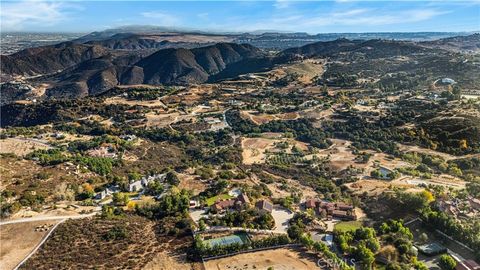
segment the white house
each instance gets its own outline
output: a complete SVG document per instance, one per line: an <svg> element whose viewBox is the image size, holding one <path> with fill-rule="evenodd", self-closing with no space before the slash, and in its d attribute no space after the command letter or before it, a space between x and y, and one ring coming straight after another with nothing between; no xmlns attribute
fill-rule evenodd
<svg viewBox="0 0 480 270"><path fill-rule="evenodd" d="M162 181L165 179L166 175L166 173L162 174L159 174L151 176L145 176L139 180L133 182L129 184L128 188L130 192L137 192L143 190L146 186L147 188L148 184L156 180L158 180Z"/></svg>

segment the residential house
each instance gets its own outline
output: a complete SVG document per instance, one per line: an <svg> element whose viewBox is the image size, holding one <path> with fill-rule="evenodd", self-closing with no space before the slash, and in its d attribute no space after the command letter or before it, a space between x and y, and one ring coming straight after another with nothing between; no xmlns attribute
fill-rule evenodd
<svg viewBox="0 0 480 270"><path fill-rule="evenodd" d="M146 186L147 188L148 184L156 180L160 180L161 181L165 179L166 173L162 174L161 174L146 176L142 177L141 179L133 182L129 184L128 189L131 192L137 192L143 190Z"/></svg>
<svg viewBox="0 0 480 270"><path fill-rule="evenodd" d="M120 191L120 189L117 184L116 186L107 187L106 189L96 194L95 199L100 200L102 200L109 196L113 195L115 193Z"/></svg>
<svg viewBox="0 0 480 270"><path fill-rule="evenodd" d="M347 203L340 202L338 203L336 203L336 208L340 210L346 211L351 210L353 210L354 207L351 205L345 204Z"/></svg>
<svg viewBox="0 0 480 270"><path fill-rule="evenodd" d="M354 207L351 205L341 202L334 203L332 202L322 201L318 203L317 204L317 211L321 216L329 218L336 218L344 220L356 220L356 216L354 212Z"/></svg>
<svg viewBox="0 0 480 270"><path fill-rule="evenodd" d="M343 220L356 220L356 216L353 214L346 212L348 211L337 210L333 210L332 213L332 217Z"/></svg>
<svg viewBox="0 0 480 270"><path fill-rule="evenodd" d="M255 204L256 208L262 211L265 211L271 213L273 210L273 204L270 202L266 200L260 200Z"/></svg>
<svg viewBox="0 0 480 270"><path fill-rule="evenodd" d="M243 194L239 195L236 199L238 203L239 202L242 204L246 205L250 204L250 200L249 199L247 195L246 197L246 195L242 193Z"/></svg>
<svg viewBox="0 0 480 270"><path fill-rule="evenodd" d="M214 124L218 124L222 122L223 121L219 119L214 117L206 117L204 119L206 123L207 121L207 123L212 125Z"/></svg>
<svg viewBox="0 0 480 270"><path fill-rule="evenodd" d="M218 201L214 204L212 205L212 209L216 211L217 212L221 212L225 210L233 208L235 204L236 199L227 199L229 200L224 200Z"/></svg>
<svg viewBox="0 0 480 270"><path fill-rule="evenodd" d="M217 212L221 212L230 209L234 208L238 210L240 210L246 208L250 203L249 197L243 194L242 194L237 197L237 198L233 199L223 200L218 201L214 204L211 207L211 209L216 211Z"/></svg>
<svg viewBox="0 0 480 270"><path fill-rule="evenodd" d="M141 180L136 180L138 181L135 181L129 184L128 188L129 192L137 192L143 189L144 187Z"/></svg>

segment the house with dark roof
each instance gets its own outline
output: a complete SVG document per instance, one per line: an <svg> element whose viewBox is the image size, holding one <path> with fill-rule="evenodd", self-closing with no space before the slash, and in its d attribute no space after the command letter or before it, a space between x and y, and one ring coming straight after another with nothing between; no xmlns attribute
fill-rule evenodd
<svg viewBox="0 0 480 270"><path fill-rule="evenodd" d="M262 211L266 211L270 213L273 211L273 204L270 202L266 200L259 200L255 205L256 208Z"/></svg>
<svg viewBox="0 0 480 270"><path fill-rule="evenodd" d="M250 204L250 200L249 199L247 195L246 197L246 195L242 193L242 194L237 197L236 200L241 203L244 204Z"/></svg>
<svg viewBox="0 0 480 270"><path fill-rule="evenodd" d="M235 200L233 199L227 199L229 200L225 200L217 201L216 203L212 205L212 209L218 212L220 212L234 207L235 203Z"/></svg>
<svg viewBox="0 0 480 270"><path fill-rule="evenodd" d="M346 211L340 210L333 210L331 216L338 219L345 220L356 220L356 216L355 215L350 213Z"/></svg>
<svg viewBox="0 0 480 270"><path fill-rule="evenodd" d="M332 202L322 201L318 203L317 204L317 213L323 217L326 217L327 219L336 218L344 220L356 220L356 217L357 218L355 214L353 205L348 204L341 202L334 203Z"/></svg>
<svg viewBox="0 0 480 270"><path fill-rule="evenodd" d="M343 211L353 210L353 206L342 202L338 202L340 203L336 203L336 208Z"/></svg>
<svg viewBox="0 0 480 270"><path fill-rule="evenodd" d="M221 212L225 210L235 208L238 210L244 209L250 205L250 201L247 195L242 194L235 198L236 199L221 200L212 205L211 208L217 212Z"/></svg>

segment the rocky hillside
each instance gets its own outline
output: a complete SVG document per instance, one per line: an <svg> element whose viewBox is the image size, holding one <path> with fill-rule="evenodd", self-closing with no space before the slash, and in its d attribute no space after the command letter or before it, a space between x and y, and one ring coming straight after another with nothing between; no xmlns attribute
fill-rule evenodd
<svg viewBox="0 0 480 270"><path fill-rule="evenodd" d="M161 50L141 60L122 76L122 82L125 84L135 84L139 83L154 84L195 83L207 81L211 75L214 75L226 69L232 64L248 58L257 58L263 55L260 50L250 45L244 45L229 43L221 43L211 46L188 50L189 49L171 49Z"/></svg>

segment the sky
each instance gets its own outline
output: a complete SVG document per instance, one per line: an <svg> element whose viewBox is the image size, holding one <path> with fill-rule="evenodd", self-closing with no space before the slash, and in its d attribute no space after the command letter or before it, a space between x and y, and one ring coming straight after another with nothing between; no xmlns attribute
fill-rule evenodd
<svg viewBox="0 0 480 270"><path fill-rule="evenodd" d="M462 1L448 1L444 0L428 1L405 0L401 1L358 1L352 0L320 1L289 1L285 0L269 1L86 1L72 0L62 1L26 0L8 1L0 0L0 31L5 32L19 31L28 32L93 32L128 25L154 25L178 28L223 32L270 31L306 32L311 34L341 32L416 32L429 31L448 32L480 30L480 0Z"/></svg>

